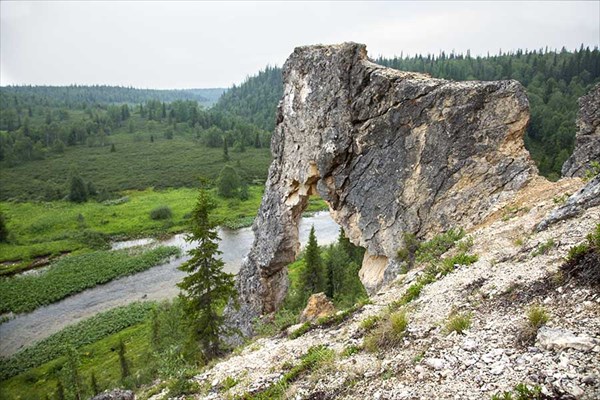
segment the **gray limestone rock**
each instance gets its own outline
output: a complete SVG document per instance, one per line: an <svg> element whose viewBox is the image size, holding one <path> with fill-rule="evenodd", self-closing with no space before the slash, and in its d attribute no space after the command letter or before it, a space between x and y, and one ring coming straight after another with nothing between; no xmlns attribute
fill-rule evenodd
<svg viewBox="0 0 600 400"><path fill-rule="evenodd" d="M589 93L579 99L579 110L577 120L578 131L576 135L576 140L574 152L568 160L562 166L562 175L566 177L583 177L591 167L591 161L600 162L600 84L598 84L589 91Z"/></svg>
<svg viewBox="0 0 600 400"><path fill-rule="evenodd" d="M230 315L246 335L250 331L248 323L260 315L275 311L285 296L288 284L286 267L298 254L298 222L311 194L318 194L328 203L333 219L341 225L352 242L367 249L360 276L367 289L372 293L394 276L398 268L395 258L405 232L424 238L453 227L469 228L479 223L538 173L521 139L529 119L528 102L522 86L516 81L479 82L455 82L432 78L423 74L397 71L373 63L368 59L364 44L347 43L340 45L298 47L283 67L284 93L278 108L276 126L271 145L273 157L260 210L253 226L255 240L237 278L240 309Z"/></svg>
<svg viewBox="0 0 600 400"><path fill-rule="evenodd" d="M112 389L114 390L104 392L93 397L91 400L135 400L135 395L132 391L128 390L116 389Z"/></svg>
<svg viewBox="0 0 600 400"><path fill-rule="evenodd" d="M597 175L578 191L569 197L565 203L553 210L537 225L536 230L541 231L546 229L552 224L581 214L588 208L595 206L600 205L600 175Z"/></svg>

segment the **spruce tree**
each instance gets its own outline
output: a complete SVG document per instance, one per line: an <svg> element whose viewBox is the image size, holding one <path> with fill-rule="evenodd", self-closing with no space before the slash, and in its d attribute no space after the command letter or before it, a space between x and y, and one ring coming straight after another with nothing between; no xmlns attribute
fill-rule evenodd
<svg viewBox="0 0 600 400"><path fill-rule="evenodd" d="M183 291L180 295L184 309L193 327L195 339L199 342L204 359L208 360L220 354L223 346L222 337L230 332L225 325L225 321L220 311L230 300L235 299L234 275L223 272L223 260L218 256L222 253L218 250L218 238L215 222L210 220L209 213L217 206L208 191L202 188L199 192L197 203L192 214L190 233L185 239L189 242L194 242L198 245L189 251L190 260L180 266L180 270L188 274L178 285Z"/></svg>
<svg viewBox="0 0 600 400"><path fill-rule="evenodd" d="M94 371L92 371L90 380L91 380L90 384L92 392L94 396L100 393L100 391L96 376Z"/></svg>
<svg viewBox="0 0 600 400"><path fill-rule="evenodd" d="M241 184L239 175L235 169L231 165L226 165L220 172L217 184L218 194L223 197L228 198L232 198L238 196L239 189Z"/></svg>
<svg viewBox="0 0 600 400"><path fill-rule="evenodd" d="M8 230L6 225L6 221L3 213L0 210L0 242L8 242L8 237L9 235Z"/></svg>
<svg viewBox="0 0 600 400"><path fill-rule="evenodd" d="M86 202L88 197L86 186L82 178L77 175L75 175L71 178L71 182L69 196L69 200L73 202L80 203Z"/></svg>
<svg viewBox="0 0 600 400"><path fill-rule="evenodd" d="M312 294L326 291L327 287L327 278L317 241L315 234L314 226L312 226L310 231L308 244L306 246L304 262L304 268L301 272L301 290L304 298L307 299Z"/></svg>
<svg viewBox="0 0 600 400"><path fill-rule="evenodd" d="M229 161L230 159L228 151L228 147L227 138L225 137L223 137L223 158L225 161Z"/></svg>
<svg viewBox="0 0 600 400"><path fill-rule="evenodd" d="M129 364L126 358L126 348L124 343L122 339L119 341L118 352L119 360L121 372L121 378L123 382L130 375Z"/></svg>

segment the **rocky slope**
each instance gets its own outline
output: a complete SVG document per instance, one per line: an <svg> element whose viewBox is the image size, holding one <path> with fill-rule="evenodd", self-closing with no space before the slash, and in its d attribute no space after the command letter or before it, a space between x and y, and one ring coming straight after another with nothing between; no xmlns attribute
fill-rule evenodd
<svg viewBox="0 0 600 400"><path fill-rule="evenodd" d="M576 135L576 140L574 152L571 156L564 164L562 168L562 175L569 177L583 177L591 167L591 161L600 162L600 84L597 84L589 93L579 99L579 110L577 120L578 131Z"/></svg>
<svg viewBox="0 0 600 400"><path fill-rule="evenodd" d="M215 399L241 398L272 388L288 376L291 367L302 364L302 357L312 346L323 345L333 353L325 362L296 376L294 381L282 386L283 398L301 399L489 399L498 392L513 389L516 384L539 385L547 398L564 399L600 399L600 288L564 274L560 269L570 248L585 241L587 235L600 221L600 205L592 206L571 218L551 223L540 233L534 228L565 199L565 194L576 192L583 185L580 179L564 179L555 184L537 177L516 195L509 204L491 215L469 232L474 244L470 251L479 255L478 261L469 266L456 265L454 271L423 287L419 297L405 306L409 322L404 338L397 344L383 351L372 353L360 349L367 335L363 321L377 315L382 315L423 275L423 266L418 266L399 277L372 297L372 302L355 312L344 322L314 329L294 339L284 335L256 340L225 360L219 362L194 378L205 390L196 398ZM527 310L537 304L548 313L550 319L527 344L523 342L522 335L527 324ZM448 332L445 324L454 313L471 313L471 326L462 334Z"/></svg>
<svg viewBox="0 0 600 400"><path fill-rule="evenodd" d="M536 169L524 147L522 137L529 118L528 103L522 86L516 81L488 82L453 82L432 78L424 74L402 72L376 65L368 60L364 45L347 43L334 46L312 46L296 48L283 67L284 95L279 105L277 123L271 147L274 157L259 214L253 227L257 239L237 279L241 308L232 318L248 333L250 321L262 314L273 312L284 298L287 288L287 273L284 267L294 260L298 252L297 223L310 195L318 193L329 204L333 218L341 225L352 242L367 249L360 276L367 290L372 293L397 273L400 266L395 260L397 250L402 247L404 233L427 237L454 226L473 227L504 205L519 189L536 175Z"/></svg>

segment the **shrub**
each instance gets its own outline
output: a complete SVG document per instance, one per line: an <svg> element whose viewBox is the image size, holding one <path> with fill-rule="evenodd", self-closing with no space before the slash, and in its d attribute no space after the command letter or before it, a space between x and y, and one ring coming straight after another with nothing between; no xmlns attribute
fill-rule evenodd
<svg viewBox="0 0 600 400"><path fill-rule="evenodd" d="M463 313L461 314L457 314L451 315L446 325L446 329L448 333L455 332L461 334L471 326L471 313Z"/></svg>
<svg viewBox="0 0 600 400"><path fill-rule="evenodd" d="M366 331L369 331L375 327L380 318L378 315L374 315L366 318L360 323L360 327Z"/></svg>
<svg viewBox="0 0 600 400"><path fill-rule="evenodd" d="M554 247L555 243L553 239L550 239L545 242L541 244L538 245L536 249L532 252L532 257L537 257L535 256L546 254L553 247Z"/></svg>
<svg viewBox="0 0 600 400"><path fill-rule="evenodd" d="M529 308L527 312L527 320L521 329L519 333L517 338L519 342L523 345L527 345L532 344L535 340L538 330L542 326L549 321L549 317L545 310L541 306L535 305Z"/></svg>
<svg viewBox="0 0 600 400"><path fill-rule="evenodd" d="M528 311L527 313L528 325L537 330L538 329L549 321L549 317L547 313L543 307L537 305L533 305Z"/></svg>
<svg viewBox="0 0 600 400"><path fill-rule="evenodd" d="M514 394L508 391L502 393L498 393L492 396L491 400L540 400L546 397L542 397L541 388L540 386L534 386L530 388L526 385L522 383L519 384L514 387Z"/></svg>
<svg viewBox="0 0 600 400"><path fill-rule="evenodd" d="M155 207L150 213L150 218L153 220L163 220L172 218L172 213L171 209L167 206L162 205L164 206Z"/></svg>
<svg viewBox="0 0 600 400"><path fill-rule="evenodd" d="M451 248L453 247L456 242L464 237L465 233L462 228L453 228L442 234L436 236L428 242L421 244L416 252L416 262L424 262L435 261Z"/></svg>
<svg viewBox="0 0 600 400"><path fill-rule="evenodd" d="M374 352L399 345L405 334L405 332L409 322L406 311L401 310L390 314L388 316L372 333L365 337L364 342L364 348L370 352Z"/></svg>
<svg viewBox="0 0 600 400"><path fill-rule="evenodd" d="M70 191L68 197L69 201L79 203L86 202L88 198L88 193L84 181L78 176L74 176L71 178Z"/></svg>

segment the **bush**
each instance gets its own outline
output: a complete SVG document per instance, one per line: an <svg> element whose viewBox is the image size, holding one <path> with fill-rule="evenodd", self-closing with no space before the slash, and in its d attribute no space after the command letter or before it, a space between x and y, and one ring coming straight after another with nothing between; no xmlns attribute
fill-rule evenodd
<svg viewBox="0 0 600 400"><path fill-rule="evenodd" d="M519 333L517 338L519 342L523 345L529 345L534 343L539 328L545 324L549 321L549 317L546 311L542 307L537 305L533 305L528 309L527 314L527 320L521 329Z"/></svg>
<svg viewBox="0 0 600 400"><path fill-rule="evenodd" d="M409 322L406 311L401 310L396 312L389 314L372 333L365 337L364 342L364 348L370 352L376 352L382 349L390 348L400 344L405 334L405 332Z"/></svg>
<svg viewBox="0 0 600 400"><path fill-rule="evenodd" d="M538 329L549 321L549 317L547 313L543 307L535 305L528 310L527 315L528 322L529 326L537 330Z"/></svg>
<svg viewBox="0 0 600 400"><path fill-rule="evenodd" d="M471 326L471 313L463 313L461 314L457 314L451 315L446 325L446 330L447 328L448 333L455 332L461 334Z"/></svg>
<svg viewBox="0 0 600 400"><path fill-rule="evenodd" d="M163 206L165 205L154 208L150 213L150 218L153 220L160 220L171 219L172 217L172 211L169 206L165 206Z"/></svg>
<svg viewBox="0 0 600 400"><path fill-rule="evenodd" d="M71 202L81 203L86 202L88 198L88 194L86 186L83 180L78 176L73 176L71 180L70 190L68 198Z"/></svg>

